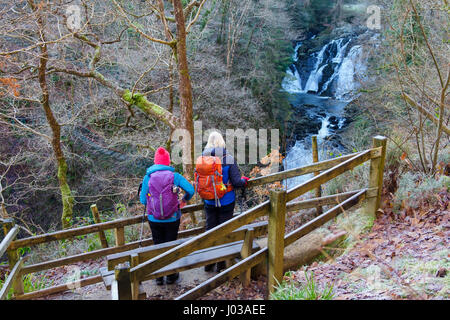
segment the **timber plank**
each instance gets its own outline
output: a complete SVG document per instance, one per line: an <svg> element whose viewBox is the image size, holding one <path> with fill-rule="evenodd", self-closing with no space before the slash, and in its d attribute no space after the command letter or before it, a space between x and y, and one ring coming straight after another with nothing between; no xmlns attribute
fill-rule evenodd
<svg viewBox="0 0 450 320"><path fill-rule="evenodd" d="M108 270L113 270L116 265L130 260L132 254L139 254L139 262L141 263L159 255L170 249L175 247L191 239L190 237L186 239L180 239L156 245L149 246L115 254L112 254L107 257L108 263ZM266 221L262 221L242 226L231 233L213 242L210 246L215 246L237 241L244 239L246 231L250 228L254 228L254 236L257 237L267 234L268 222Z"/></svg>
<svg viewBox="0 0 450 320"><path fill-rule="evenodd" d="M323 172L309 180L303 183L288 190L287 195L287 201L290 201L309 191L314 189L323 184L347 171L348 171L365 162L371 159L372 148L356 155L353 157Z"/></svg>
<svg viewBox="0 0 450 320"><path fill-rule="evenodd" d="M268 246L260 249L256 252L227 269L197 286L187 292L176 298L176 300L192 300L200 297L224 283L234 278L246 270L255 266L261 263L268 258ZM326 211L311 221L288 234L284 236L284 246L286 247L313 230L319 227L339 214L344 210L348 209L355 205L364 199L366 191L364 188L363 190L349 198L342 203Z"/></svg>
<svg viewBox="0 0 450 320"><path fill-rule="evenodd" d="M243 243L243 241L238 241L238 242L221 246L205 249L186 256L176 261L145 277L145 281L176 272L179 272L203 266L208 264L239 257ZM259 249L258 243L254 242L253 245L253 250Z"/></svg>
<svg viewBox="0 0 450 320"><path fill-rule="evenodd" d="M150 275L146 275L141 281L144 281L171 274L176 272L180 272L203 266L212 263L240 257L240 254L244 241L237 241L237 242L225 244L196 251L158 270ZM107 270L104 266L100 272L101 272L105 286L109 291L114 280L114 271ZM260 248L257 243L253 241L253 251L254 251Z"/></svg>
<svg viewBox="0 0 450 320"><path fill-rule="evenodd" d="M218 239L227 235L234 230L251 222L267 213L269 209L269 201L265 201L242 214L233 218L214 228L209 230L204 233L193 238L178 246L173 248L158 256L149 260L130 270L133 280L138 279L142 279L145 275L150 274L157 270L195 251L212 245Z"/></svg>
<svg viewBox="0 0 450 320"><path fill-rule="evenodd" d="M119 247L113 247L105 248L89 252L58 259L43 262L23 267L21 273L22 275L49 269L73 263L81 261L90 260L99 258L104 257L111 254L132 250L141 246L148 246L153 244L152 238L148 238L140 241L131 242ZM195 228L181 231L178 236L181 237L187 237L193 235L198 234L204 231L204 227Z"/></svg>

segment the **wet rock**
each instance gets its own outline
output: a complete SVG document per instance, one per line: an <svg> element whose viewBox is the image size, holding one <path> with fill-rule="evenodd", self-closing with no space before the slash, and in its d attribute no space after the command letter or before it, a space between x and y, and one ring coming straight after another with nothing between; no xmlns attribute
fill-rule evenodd
<svg viewBox="0 0 450 320"><path fill-rule="evenodd" d="M331 116L330 118L329 116L328 122L329 120L330 124L337 125L339 123L339 119L335 116Z"/></svg>

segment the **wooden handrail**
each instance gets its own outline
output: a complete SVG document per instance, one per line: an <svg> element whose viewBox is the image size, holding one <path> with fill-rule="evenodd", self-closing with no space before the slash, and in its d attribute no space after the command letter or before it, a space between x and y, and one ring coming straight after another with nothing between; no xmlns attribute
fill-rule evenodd
<svg viewBox="0 0 450 320"><path fill-rule="evenodd" d="M34 245L57 240L62 240L92 233L95 233L110 229L120 228L126 226L138 224L142 222L142 215L130 217L107 222L99 223L81 227L63 230L13 241L9 245L8 250L12 250L27 246ZM363 153L369 153L370 158L376 158L381 156L381 148L374 148L366 151L343 156L315 163L311 165L305 166L271 174L266 176L255 178L248 181L248 187L253 187L277 181L323 170L333 168L334 166ZM185 206L181 210L182 214L202 210L203 203Z"/></svg>
<svg viewBox="0 0 450 320"><path fill-rule="evenodd" d="M133 281L141 279L164 266L177 260L193 252L211 246L209 245L215 241L215 239L223 236L244 225L248 224L257 218L267 214L269 207L269 201L266 201L261 204L256 206L241 214L209 230L204 233L194 237L188 241L176 247L169 250L164 253L141 264L131 269L130 271Z"/></svg>
<svg viewBox="0 0 450 320"><path fill-rule="evenodd" d="M146 274L150 274L164 266L197 250L204 248L214 241L214 238L222 236L232 231L237 228L249 223L255 219L263 215L268 213L270 203L268 200L238 216L233 218L218 226L158 256L130 269L131 276L133 281L143 279ZM287 201L290 201L326 182L338 176L346 171L350 170L376 156L381 155L381 148L374 148L359 153L339 164L325 171L313 178L291 189L287 193Z"/></svg>
<svg viewBox="0 0 450 320"><path fill-rule="evenodd" d="M290 201L296 198L309 191L314 189L347 171L351 170L357 166L371 159L372 149L365 151L360 153L328 170L324 171L318 175L303 183L288 190L287 195L287 201Z"/></svg>
<svg viewBox="0 0 450 320"><path fill-rule="evenodd" d="M9 291L16 280L20 275L20 272L24 262L27 260L28 256L24 256L26 257L21 257L18 262L17 262L9 275L5 281L0 291L0 300L4 300L7 296L9 292Z"/></svg>
<svg viewBox="0 0 450 320"><path fill-rule="evenodd" d="M268 255L268 247L265 247L242 260L220 273L176 298L176 300L190 300L198 298L202 296L206 293L216 288L222 284L234 278L243 272L261 263L267 259ZM355 205L364 199L367 189L363 189L341 203L328 210L314 219L288 234L284 238L284 247L286 247L305 235L324 224L336 216L344 210L348 209Z"/></svg>
<svg viewBox="0 0 450 320"><path fill-rule="evenodd" d="M79 288L97 283L102 282L103 279L101 275L92 276L87 278L83 278L69 283L66 283L48 288L43 289L23 294L14 297L15 300L25 300L36 299L41 297L66 291L75 288Z"/></svg>
<svg viewBox="0 0 450 320"><path fill-rule="evenodd" d="M53 241L66 239L88 234L95 233L106 230L118 228L141 223L143 218L141 214L133 217L119 219L111 221L74 228L68 229L22 239L13 241L8 248L8 250L19 249L17 248ZM203 205L194 204L185 207L181 209L183 213L200 210L203 208Z"/></svg>
<svg viewBox="0 0 450 320"><path fill-rule="evenodd" d="M365 151L350 154L318 162L308 165L279 172L274 173L260 177L255 178L248 180L248 187L253 187L278 181L299 176L329 169L334 167L339 164L360 154L364 152L370 152L370 158L377 158L381 156L381 148L373 148Z"/></svg>
<svg viewBox="0 0 450 320"><path fill-rule="evenodd" d="M8 248L8 247L10 244L14 239L18 233L19 231L19 227L16 225L10 230L0 244L0 257L5 253Z"/></svg>
<svg viewBox="0 0 450 320"><path fill-rule="evenodd" d="M344 211L357 204L366 198L367 189L363 189L347 199L341 203L336 205L317 217L310 221L306 223L297 229L291 232L285 236L285 247L291 244L300 238L317 228L321 226L338 215Z"/></svg>

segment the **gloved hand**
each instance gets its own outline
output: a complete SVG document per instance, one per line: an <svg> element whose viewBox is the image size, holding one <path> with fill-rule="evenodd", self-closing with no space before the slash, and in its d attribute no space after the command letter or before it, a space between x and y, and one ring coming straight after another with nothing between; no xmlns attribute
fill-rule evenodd
<svg viewBox="0 0 450 320"><path fill-rule="evenodd" d="M245 181L245 186L247 186L248 182L249 179L251 179L245 176L242 176L241 179Z"/></svg>
<svg viewBox="0 0 450 320"><path fill-rule="evenodd" d="M184 205L185 207L187 203L183 198L180 203L180 209L184 207Z"/></svg>

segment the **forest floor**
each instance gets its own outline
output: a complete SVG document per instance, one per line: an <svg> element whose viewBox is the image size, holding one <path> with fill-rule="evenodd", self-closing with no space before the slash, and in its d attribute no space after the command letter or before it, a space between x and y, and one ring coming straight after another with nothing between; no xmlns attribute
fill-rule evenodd
<svg viewBox="0 0 450 320"><path fill-rule="evenodd" d="M311 264L287 273L284 277L285 283L298 287L305 286L309 275L313 274L317 290L332 286L333 299L345 300L414 299L450 299L450 253L449 249L450 231L450 193L444 190L435 194L433 199L424 200L417 209L409 207L394 211L388 199L384 201L383 210L376 219L370 231L359 235L345 248L324 248L339 253L332 256L324 255ZM216 274L215 272L205 272L202 267L182 273L180 280L171 285L156 286L154 280L142 283L149 299L155 300L166 299L173 299ZM201 298L203 300L257 300L266 298L266 278L262 276L252 280L248 287L243 287L238 278L222 285ZM43 299L74 299L110 300L110 291L105 290L103 283L97 284L50 296ZM91 276L87 270L97 270L106 263L99 260L88 263L77 264L83 277ZM52 280L53 284L61 283L70 270L66 267L56 269L50 274L46 274L46 278Z"/></svg>
<svg viewBox="0 0 450 320"><path fill-rule="evenodd" d="M300 269L286 274L283 280L297 287L305 286L312 272L317 291L332 286L333 299L350 300L425 299L450 299L450 253L449 249L450 231L450 193L445 191L436 194L434 199L423 201L418 209L407 207L394 214L388 199L384 204L384 212L376 219L370 232L359 235L356 241L341 254L333 258L329 256L327 261L317 261ZM220 287L206 295L201 299L263 299L266 289L266 279L262 277L253 281L248 288L243 288L237 279Z"/></svg>

